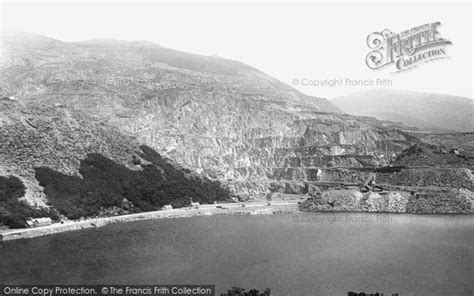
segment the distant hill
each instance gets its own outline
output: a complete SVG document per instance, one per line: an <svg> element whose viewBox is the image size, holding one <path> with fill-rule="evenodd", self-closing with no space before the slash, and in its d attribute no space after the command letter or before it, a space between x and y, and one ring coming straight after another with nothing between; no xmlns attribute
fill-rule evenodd
<svg viewBox="0 0 474 296"><path fill-rule="evenodd" d="M345 112L352 115L356 115L376 117L377 119L401 122L406 125L417 127L422 130L437 132L470 132L474 131L474 100L468 98L437 94L397 90L369 90L355 93L332 99L331 101Z"/></svg>

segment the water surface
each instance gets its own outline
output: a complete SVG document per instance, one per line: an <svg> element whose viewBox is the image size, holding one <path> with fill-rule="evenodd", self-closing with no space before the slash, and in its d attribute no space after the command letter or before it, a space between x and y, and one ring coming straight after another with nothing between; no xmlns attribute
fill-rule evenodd
<svg viewBox="0 0 474 296"><path fill-rule="evenodd" d="M218 293L233 286L262 289L270 287L273 295L344 295L349 291L381 292L387 295L398 292L402 295L472 295L474 289L472 282L473 271L474 215L462 215L424 216L387 214L301 213L300 214L257 216L221 216L163 219L114 224L96 229L89 229L35 238L0 243L0 283L8 284L216 284Z"/></svg>

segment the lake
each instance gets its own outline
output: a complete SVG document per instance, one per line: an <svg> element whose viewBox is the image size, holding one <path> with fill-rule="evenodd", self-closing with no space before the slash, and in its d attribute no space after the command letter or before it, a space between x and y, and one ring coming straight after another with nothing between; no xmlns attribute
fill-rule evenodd
<svg viewBox="0 0 474 296"><path fill-rule="evenodd" d="M474 215L429 215L346 213L299 213L282 215L253 216L221 215L217 216L151 220L112 224L102 227L15 241L0 242L0 283L8 284L215 284L218 293L235 286L261 289L270 288L273 295L346 295L347 291L390 293L405 295L473 295Z"/></svg>

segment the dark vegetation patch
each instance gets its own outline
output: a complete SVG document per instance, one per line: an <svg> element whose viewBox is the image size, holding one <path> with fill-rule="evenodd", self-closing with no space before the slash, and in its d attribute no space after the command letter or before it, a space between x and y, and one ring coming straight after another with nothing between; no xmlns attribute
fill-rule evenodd
<svg viewBox="0 0 474 296"><path fill-rule="evenodd" d="M244 288L238 287L232 287L232 289L228 290L227 293L221 293L220 296L269 296L271 295L271 291L268 287L262 292L256 289L252 289L248 290Z"/></svg>
<svg viewBox="0 0 474 296"><path fill-rule="evenodd" d="M146 146L142 146L140 156L150 164L142 164L142 171L131 170L100 154L89 154L80 164L80 172L82 178L66 175L46 167L36 168L36 176L46 195L51 205L67 218L72 219L98 215L104 208L117 207L123 207L124 197L133 204L136 211L148 211L160 209L163 205L170 204L176 208L189 205L191 197L194 201L202 203L211 203L217 200L230 200L230 192L222 187L220 183L194 176L190 176L181 168L173 165L168 162L152 149Z"/></svg>
<svg viewBox="0 0 474 296"><path fill-rule="evenodd" d="M23 201L18 199L24 196L26 188L23 183L19 178L12 176L8 177L0 176L0 225L5 225L11 228L22 228L26 227L26 217L37 217L50 216L48 209L34 209L29 206Z"/></svg>

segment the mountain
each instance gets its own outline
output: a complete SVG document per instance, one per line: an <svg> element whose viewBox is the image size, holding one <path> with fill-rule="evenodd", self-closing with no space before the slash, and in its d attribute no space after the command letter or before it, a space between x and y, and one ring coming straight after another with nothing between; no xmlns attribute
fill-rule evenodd
<svg viewBox="0 0 474 296"><path fill-rule="evenodd" d="M142 41L124 41L103 39L72 43L68 43L29 33L21 33L1 32L1 58L2 75L11 79L13 75L23 73L22 79L42 80L53 90L60 90L53 87L60 83L64 83L63 88L71 91L81 83L86 84L85 89L98 88L93 91L103 91L108 96L120 93L123 97L130 96L131 91L138 90L134 95L157 95L151 90L158 87L162 90L178 91L184 88L193 90L202 85L208 89L232 91L237 90L247 95L267 95L277 101L287 101L296 105L301 104L314 110L326 112L342 112L326 99L308 96L252 67L239 62L214 56L204 56L192 54L166 48L150 42ZM15 85L5 85L20 95L24 93L32 94L25 84L19 89L14 81L8 80ZM118 83L121 87L115 93L106 87L110 86L117 88ZM27 71L35 69L35 77L28 76ZM148 93L139 87L144 86L149 89ZM74 80L77 85L66 85ZM124 85L130 89L124 90ZM140 85L142 82L149 85Z"/></svg>
<svg viewBox="0 0 474 296"><path fill-rule="evenodd" d="M401 122L405 125L416 127L422 130L437 132L474 132L474 100L468 98L437 94L425 93L397 90L368 90L332 99L331 101L345 112L353 115L368 116L375 117L382 120L396 121Z"/></svg>
<svg viewBox="0 0 474 296"><path fill-rule="evenodd" d="M22 216L63 215L69 218L156 209L167 203L182 207L191 199L205 203L228 199L230 192L256 194L271 191L294 193L329 192L325 202L317 195L308 202L308 209L347 209L377 211L403 211L431 213L471 212L472 188L472 133L442 136L421 132L397 122L347 114L325 99L307 96L246 64L216 57L200 56L170 49L145 41L96 40L68 43L28 33L3 33L1 37L0 62L0 180L4 185L1 189L0 213L14 226ZM395 195L369 195L370 203L357 190L347 191L346 187L357 187L372 174L395 191ZM50 205L48 213L24 207L23 200L30 205ZM353 209L344 203L344 196L354 196ZM341 199L333 200L333 189L341 191ZM443 143L451 143L449 148L436 146ZM446 187L453 189L445 196ZM334 207L336 201L343 206Z"/></svg>
<svg viewBox="0 0 474 296"><path fill-rule="evenodd" d="M96 40L68 43L28 33L2 34L1 69L0 85L4 96L15 98L23 103L78 110L96 120L100 120L119 129L121 133L135 136L138 142L153 148L162 155L206 177L223 182L236 192L258 193L267 191L271 183L287 192L305 192L305 182L315 180L318 170L329 168L334 176L334 170L354 166L362 167L366 164L387 163L394 155L418 141L414 136L400 130L401 126L396 123L344 114L326 99L307 96L251 67L235 61L180 52L148 42L138 41Z"/></svg>

